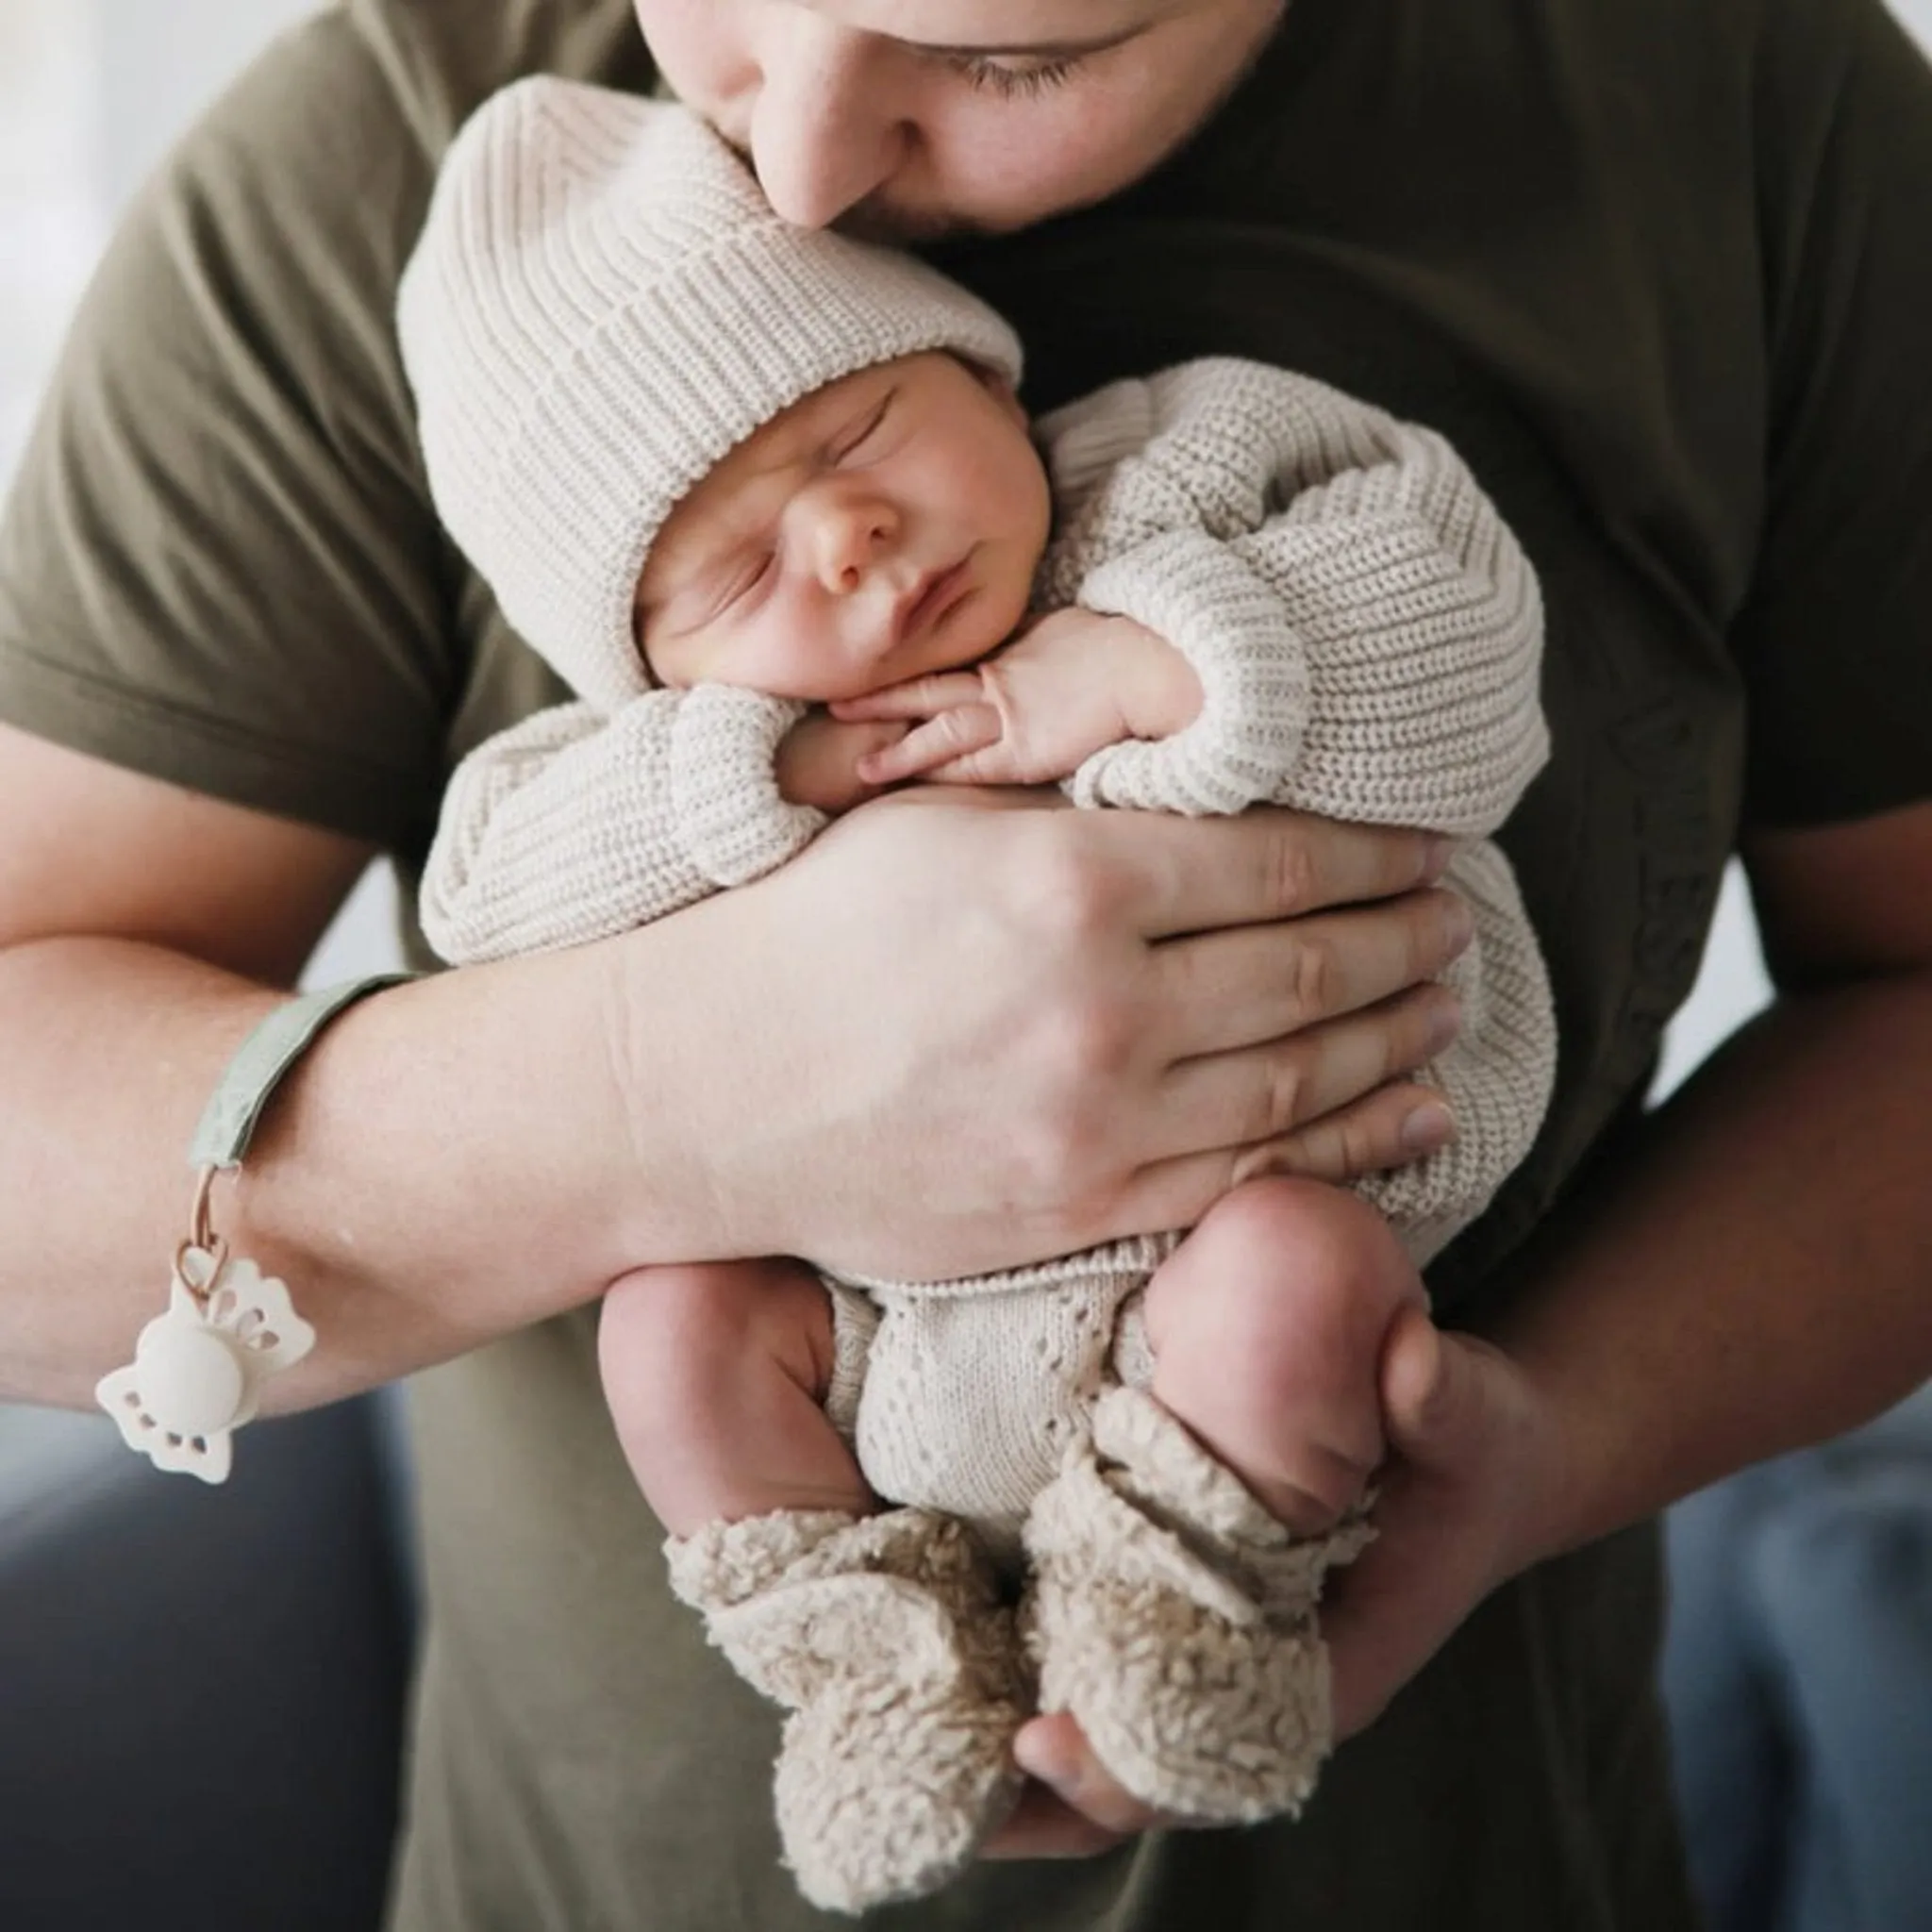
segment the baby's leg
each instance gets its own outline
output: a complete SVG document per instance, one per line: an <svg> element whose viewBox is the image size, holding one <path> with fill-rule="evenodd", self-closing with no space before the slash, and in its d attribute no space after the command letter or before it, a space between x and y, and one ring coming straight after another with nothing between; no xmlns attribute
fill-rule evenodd
<svg viewBox="0 0 1932 1932"><path fill-rule="evenodd" d="M631 1471L657 1515L675 1537L688 1537L714 1520L736 1521L781 1509L868 1512L877 1507L851 1453L821 1407L833 1374L834 1339L830 1299L815 1273L787 1259L652 1267L624 1276L606 1294L599 1330L599 1356L605 1395Z"/></svg>
<svg viewBox="0 0 1932 1932"><path fill-rule="evenodd" d="M1009 1746L1024 1714L1024 1676L1011 1621L986 1557L961 1524L924 1508L881 1508L822 1404L856 1375L824 1284L801 1263L766 1261L652 1268L625 1277L607 1293L598 1341L605 1393L633 1474L671 1535L664 1547L672 1591L704 1617L708 1637L747 1683L788 1710L774 1773L774 1810L787 1860L808 1899L849 1914L931 1890L964 1867L1012 1805L1020 1779Z"/></svg>
<svg viewBox="0 0 1932 1932"><path fill-rule="evenodd" d="M1424 1300L1417 1272L1382 1216L1353 1194L1324 1183L1274 1176L1243 1184L1218 1202L1150 1280L1144 1308L1147 1339L1155 1357L1152 1392L1290 1528L1307 1536L1324 1532L1358 1499L1384 1449L1378 1372L1383 1343L1398 1309Z"/></svg>

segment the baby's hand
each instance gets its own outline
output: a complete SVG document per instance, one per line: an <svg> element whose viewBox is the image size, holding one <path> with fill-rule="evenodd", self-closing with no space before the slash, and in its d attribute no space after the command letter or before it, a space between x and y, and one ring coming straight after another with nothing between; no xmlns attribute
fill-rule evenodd
<svg viewBox="0 0 1932 1932"><path fill-rule="evenodd" d="M899 742L910 727L895 721L845 722L815 708L792 726L780 742L774 766L780 795L792 804L810 806L836 817L883 791L885 782L860 775L864 761Z"/></svg>
<svg viewBox="0 0 1932 1932"><path fill-rule="evenodd" d="M1072 608L1050 614L986 662L973 669L931 675L832 706L833 715L843 722L897 722L906 735L861 759L858 772L870 784L885 785L911 778L1002 785L1030 785L1062 780L1102 747L1130 737L1166 737L1191 722L1201 707L1201 688L1185 659L1166 641L1130 620Z"/></svg>

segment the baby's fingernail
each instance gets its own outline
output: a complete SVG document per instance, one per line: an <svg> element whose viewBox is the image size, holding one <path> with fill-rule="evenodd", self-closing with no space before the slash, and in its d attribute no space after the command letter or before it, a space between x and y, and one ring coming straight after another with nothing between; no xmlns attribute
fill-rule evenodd
<svg viewBox="0 0 1932 1932"><path fill-rule="evenodd" d="M1439 879L1446 869L1456 849L1456 841L1445 836L1435 836L1427 841L1424 850L1421 877L1424 883L1431 883Z"/></svg>
<svg viewBox="0 0 1932 1932"><path fill-rule="evenodd" d="M1426 1101L1412 1108L1404 1121L1400 1130L1401 1144L1407 1153L1418 1156L1434 1152L1449 1144L1455 1137L1455 1121L1450 1109L1441 1102Z"/></svg>
<svg viewBox="0 0 1932 1932"><path fill-rule="evenodd" d="M1444 896L1441 916L1445 942L1458 955L1474 938L1474 924L1473 912L1468 903L1459 896L1450 894Z"/></svg>

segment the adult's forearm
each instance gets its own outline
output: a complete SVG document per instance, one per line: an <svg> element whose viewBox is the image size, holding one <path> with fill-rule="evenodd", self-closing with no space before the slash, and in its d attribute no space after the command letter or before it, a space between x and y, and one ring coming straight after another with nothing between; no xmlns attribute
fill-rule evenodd
<svg viewBox="0 0 1932 1932"><path fill-rule="evenodd" d="M333 1023L273 1101L242 1176L217 1184L216 1221L237 1246L286 1279L321 1339L308 1362L272 1388L277 1407L301 1407L366 1388L590 1298L639 1255L640 1232L662 1206L661 1253L703 1247L702 1232L679 1223L676 1202L703 1195L675 1186L670 1152L650 1164L667 1183L656 1191L612 1172L612 1159L641 1160L633 1121L613 1121L610 1057L586 1015L594 963L561 955L398 988L362 1002ZM164 1306L170 1254L184 1230L192 1184L186 1153L199 1112L239 1041L284 995L162 949L108 939L57 939L0 952L0 1056L8 1074L0 1115L0 1396L84 1407L100 1374L126 1359L139 1327Z"/></svg>
<svg viewBox="0 0 1932 1932"><path fill-rule="evenodd" d="M1496 1337L1552 1406L1562 1443L1530 1555L1573 1545L1646 1514L1741 1466L1855 1425L1932 1375L1932 975L1921 971L1784 1000L1741 1033L1661 1110L1629 1165L1552 1231L1530 1258L1530 1288Z"/></svg>
<svg viewBox="0 0 1932 1932"><path fill-rule="evenodd" d="M350 1392L591 1298L615 1275L654 1261L793 1252L871 1272L929 1278L1012 1264L1194 1219L1259 1148L1289 1147L1341 1108L1371 1141L1394 1147L1416 1093L1389 1080L1445 1043L1441 989L1413 986L1447 964L1467 928L1446 895L1409 892L1388 909L1360 905L1425 878L1436 857L1426 840L1265 816L1213 824L1024 809L904 794L844 819L796 860L754 885L599 944L476 967L378 994L335 1020L276 1096L241 1178L217 1189L218 1225L291 1286L322 1340L275 1394L291 1406ZM98 824L108 857L77 880L46 841L22 834L0 889L0 1050L8 1083L0 1126L0 1393L80 1405L164 1300L168 1255L185 1228L190 1136L221 1070L310 941L358 852L315 834L67 758L69 825ZM37 754L29 743L12 768L23 797ZM101 935L178 934L163 946Z"/></svg>

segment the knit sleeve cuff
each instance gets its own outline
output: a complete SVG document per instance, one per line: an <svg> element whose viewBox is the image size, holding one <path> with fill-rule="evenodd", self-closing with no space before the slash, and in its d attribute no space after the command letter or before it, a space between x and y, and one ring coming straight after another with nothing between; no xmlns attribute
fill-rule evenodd
<svg viewBox="0 0 1932 1932"><path fill-rule="evenodd" d="M1093 754L1073 775L1065 787L1075 803L1206 814L1230 814L1274 795L1299 757L1308 707L1307 667L1301 641L1285 615L1280 599L1233 549L1199 530L1181 530L1158 537L1094 569L1079 588L1078 603L1097 613L1128 617L1167 641L1185 657L1203 689L1203 708L1190 725L1163 740L1126 740Z"/></svg>
<svg viewBox="0 0 1932 1932"><path fill-rule="evenodd" d="M708 880L725 888L746 884L781 865L806 845L827 822L824 812L784 800L776 782L774 761L779 741L808 708L805 705L734 687L708 683L690 690L679 708L671 739L671 800L678 832L691 863Z"/></svg>

